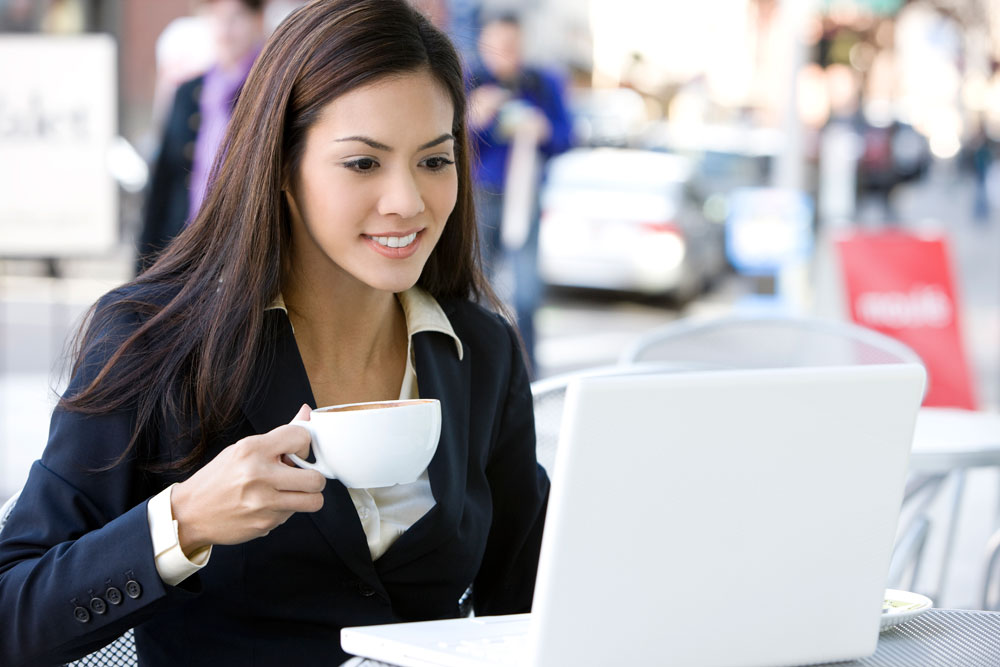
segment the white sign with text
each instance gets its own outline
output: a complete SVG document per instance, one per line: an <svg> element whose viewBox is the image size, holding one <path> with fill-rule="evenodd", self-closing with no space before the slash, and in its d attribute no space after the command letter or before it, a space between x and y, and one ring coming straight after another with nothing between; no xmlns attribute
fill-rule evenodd
<svg viewBox="0 0 1000 667"><path fill-rule="evenodd" d="M108 35L91 35L67 37L0 35L0 257L62 257L95 254L107 251L118 242L118 188L108 169L108 154L117 133L117 85L116 42Z"/></svg>

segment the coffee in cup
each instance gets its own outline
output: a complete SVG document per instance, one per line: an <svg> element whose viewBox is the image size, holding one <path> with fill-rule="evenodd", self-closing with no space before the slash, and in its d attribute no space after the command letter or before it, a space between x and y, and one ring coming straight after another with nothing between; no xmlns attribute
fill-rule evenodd
<svg viewBox="0 0 1000 667"><path fill-rule="evenodd" d="M338 480L350 488L378 488L415 481L426 468L435 453L440 435L441 422L440 403L437 399L413 399L359 403L331 406L312 410L309 420L295 420L290 423L309 430L315 463L308 462L293 454L288 456L297 466L315 470L329 478Z"/></svg>

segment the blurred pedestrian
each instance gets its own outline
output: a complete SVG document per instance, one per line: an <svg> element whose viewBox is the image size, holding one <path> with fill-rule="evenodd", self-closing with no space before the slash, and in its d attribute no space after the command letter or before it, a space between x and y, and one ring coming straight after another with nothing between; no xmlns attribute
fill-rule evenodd
<svg viewBox="0 0 1000 667"><path fill-rule="evenodd" d="M0 32L13 33L29 33L38 31L40 27L40 6L31 0L0 0Z"/></svg>
<svg viewBox="0 0 1000 667"><path fill-rule="evenodd" d="M434 26L446 33L448 32L450 20L449 8L447 0L409 0L414 7L428 18Z"/></svg>
<svg viewBox="0 0 1000 667"><path fill-rule="evenodd" d="M974 176L974 188L973 219L978 223L984 223L989 220L990 206L988 187L988 176L994 160L995 143L990 138L986 131L984 122L980 121L973 136L966 149L969 155Z"/></svg>
<svg viewBox="0 0 1000 667"><path fill-rule="evenodd" d="M153 169L144 207L138 250L137 271L141 271L196 214L202 202L217 152L240 90L261 47L264 37L264 0L204 0L215 50L215 64L203 74L181 84L176 91L171 109L165 123L163 137Z"/></svg>
<svg viewBox="0 0 1000 667"><path fill-rule="evenodd" d="M571 122L566 106L563 82L552 73L524 63L521 24L516 14L501 13L484 21L478 44L481 64L472 74L470 96L470 126L479 160L475 166L474 177L482 259L488 273L494 280L502 262L508 262L514 277L513 301L518 324L532 367L534 363L534 314L541 296L537 265L538 221L539 216L538 187L545 160L569 148L571 141Z"/></svg>

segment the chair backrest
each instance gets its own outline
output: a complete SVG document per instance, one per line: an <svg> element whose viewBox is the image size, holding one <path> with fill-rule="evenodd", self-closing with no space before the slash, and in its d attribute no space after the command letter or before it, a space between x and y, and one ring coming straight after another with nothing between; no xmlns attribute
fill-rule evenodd
<svg viewBox="0 0 1000 667"><path fill-rule="evenodd" d="M906 345L880 333L850 322L800 317L728 316L709 320L683 319L648 331L623 351L618 364L589 368L541 379L532 383L538 461L551 473L558 441L565 390L571 380L585 376L722 369L905 363L922 363L918 355Z"/></svg>
<svg viewBox="0 0 1000 667"><path fill-rule="evenodd" d="M687 364L667 363L646 363L609 365L587 368L536 380L531 385L533 399L536 439L536 457L551 477L557 446L566 388L573 379L585 377L665 372L691 369Z"/></svg>
<svg viewBox="0 0 1000 667"><path fill-rule="evenodd" d="M114 641L106 646L76 661L68 663L68 667L137 667L138 661L133 630L129 629ZM0 506L0 530L1 532L20 495L20 490Z"/></svg>
<svg viewBox="0 0 1000 667"><path fill-rule="evenodd" d="M624 350L620 358L621 363L660 361L682 362L703 368L757 368L873 364L922 363L918 355L903 343L877 332L849 322L801 317L757 317L728 316L709 320L681 320L649 331Z"/></svg>
<svg viewBox="0 0 1000 667"><path fill-rule="evenodd" d="M1 507L0 505L0 529L1 531L15 505L21 491L18 491L5 501Z"/></svg>
<svg viewBox="0 0 1000 667"><path fill-rule="evenodd" d="M133 629L130 629L110 644L72 663L68 663L67 667L135 667L139 664L135 645Z"/></svg>
<svg viewBox="0 0 1000 667"><path fill-rule="evenodd" d="M923 363L919 356L905 344L878 332L851 322L799 317L766 317L726 316L708 320L681 320L649 331L624 350L619 359L624 364L668 360L706 369L773 368L814 366ZM926 527L912 522L897 542L890 571L890 579L901 580L907 571L911 572L911 583L919 569L926 535Z"/></svg>

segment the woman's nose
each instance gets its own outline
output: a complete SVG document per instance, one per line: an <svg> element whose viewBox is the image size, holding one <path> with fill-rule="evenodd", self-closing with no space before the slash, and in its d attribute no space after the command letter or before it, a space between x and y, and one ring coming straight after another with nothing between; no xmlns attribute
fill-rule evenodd
<svg viewBox="0 0 1000 667"><path fill-rule="evenodd" d="M402 170L387 179L385 189L379 201L378 211L381 216L397 215L403 218L411 218L423 212L425 207L423 198L418 184L413 174L408 170Z"/></svg>

